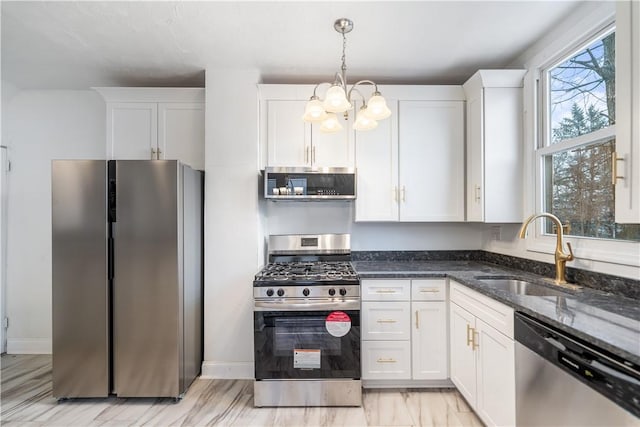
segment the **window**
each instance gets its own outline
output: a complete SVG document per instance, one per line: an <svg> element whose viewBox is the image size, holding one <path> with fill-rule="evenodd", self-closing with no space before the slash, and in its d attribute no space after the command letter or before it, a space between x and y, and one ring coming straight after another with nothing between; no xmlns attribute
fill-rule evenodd
<svg viewBox="0 0 640 427"><path fill-rule="evenodd" d="M614 189L611 176L612 154L615 150L615 30L612 26L542 71L542 136L537 153L541 170L542 192L542 210L553 213L564 223L569 225L567 234L576 237L633 241L640 241L640 225L625 225L614 223ZM552 224L547 222L545 233L553 233Z"/></svg>

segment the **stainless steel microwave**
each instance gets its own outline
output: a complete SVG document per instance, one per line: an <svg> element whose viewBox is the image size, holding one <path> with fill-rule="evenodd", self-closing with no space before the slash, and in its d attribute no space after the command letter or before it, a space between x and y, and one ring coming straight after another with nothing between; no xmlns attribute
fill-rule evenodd
<svg viewBox="0 0 640 427"><path fill-rule="evenodd" d="M317 168L295 167L267 167L264 171L264 195L266 199L275 200L285 200L290 201L301 200L352 200L356 198L356 173L355 168Z"/></svg>

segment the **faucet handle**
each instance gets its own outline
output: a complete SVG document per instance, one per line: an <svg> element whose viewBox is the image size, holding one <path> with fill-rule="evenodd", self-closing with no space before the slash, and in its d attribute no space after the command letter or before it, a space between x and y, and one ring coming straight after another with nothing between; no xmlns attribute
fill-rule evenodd
<svg viewBox="0 0 640 427"><path fill-rule="evenodd" d="M569 251L569 255L566 256L566 260L568 261L572 261L574 259L574 255L572 249L571 243L569 242L566 243Z"/></svg>

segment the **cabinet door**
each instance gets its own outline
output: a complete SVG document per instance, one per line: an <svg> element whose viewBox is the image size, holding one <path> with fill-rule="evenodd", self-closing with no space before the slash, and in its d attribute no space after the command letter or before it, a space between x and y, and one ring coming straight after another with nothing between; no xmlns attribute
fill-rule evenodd
<svg viewBox="0 0 640 427"><path fill-rule="evenodd" d="M395 380L411 378L411 354L409 341L362 341L362 379L388 379Z"/></svg>
<svg viewBox="0 0 640 427"><path fill-rule="evenodd" d="M365 302L362 302L362 340L409 340L411 335L409 322L410 314L410 302Z"/></svg>
<svg viewBox="0 0 640 427"><path fill-rule="evenodd" d="M399 169L400 197L400 221L464 221L464 120L463 101L400 101L398 117L399 123Z"/></svg>
<svg viewBox="0 0 640 427"><path fill-rule="evenodd" d="M628 2L616 2L616 96L616 158L617 177L615 187L615 220L619 223L640 223L640 3L634 1Z"/></svg>
<svg viewBox="0 0 640 427"><path fill-rule="evenodd" d="M267 114L267 144L268 166L311 166L311 126L301 119L305 109L306 101L296 100L268 100L266 104Z"/></svg>
<svg viewBox="0 0 640 427"><path fill-rule="evenodd" d="M339 113L338 117L343 127L341 131L333 133L327 133L320 131L320 124L311 124L311 165L315 167L354 167L354 155L353 112L351 112L345 121Z"/></svg>
<svg viewBox="0 0 640 427"><path fill-rule="evenodd" d="M392 112L391 118L380 121L376 129L364 132L355 132L357 185L357 197L355 201L355 221L398 221L398 166L397 101L387 99L387 104Z"/></svg>
<svg viewBox="0 0 640 427"><path fill-rule="evenodd" d="M484 161L483 141L484 137L483 114L483 88L475 93L473 97L468 97L466 106L467 112L467 205L467 221L476 221L480 222L484 220L484 199L483 195L484 189L483 179L484 173L483 169Z"/></svg>
<svg viewBox="0 0 640 427"><path fill-rule="evenodd" d="M514 426L516 421L515 414L515 392L514 341L491 327L477 318L476 323L476 338L478 346L476 350L478 355L477 364L477 402L476 411L487 426Z"/></svg>
<svg viewBox="0 0 640 427"><path fill-rule="evenodd" d="M453 303L450 303L450 376L452 381L471 406L475 408L477 391L476 386L476 355L469 341L475 325L475 317L464 309Z"/></svg>
<svg viewBox="0 0 640 427"><path fill-rule="evenodd" d="M157 147L157 103L139 103L127 102L125 103L107 103L107 155L108 159L127 160L143 160L156 158L155 151Z"/></svg>
<svg viewBox="0 0 640 427"><path fill-rule="evenodd" d="M158 147L160 159L180 160L195 169L204 170L204 105L200 103L159 103L158 108L159 117L158 126Z"/></svg>
<svg viewBox="0 0 640 427"><path fill-rule="evenodd" d="M412 302L412 359L413 363L412 374L413 379L428 380L444 379L448 378L448 336L446 302L440 302Z"/></svg>
<svg viewBox="0 0 640 427"><path fill-rule="evenodd" d="M523 147L522 140L522 87L491 87L484 88L483 115L484 128L481 157L484 162L483 170L484 186L479 193L484 211L482 219L486 222L503 223L521 222L523 217L522 204Z"/></svg>

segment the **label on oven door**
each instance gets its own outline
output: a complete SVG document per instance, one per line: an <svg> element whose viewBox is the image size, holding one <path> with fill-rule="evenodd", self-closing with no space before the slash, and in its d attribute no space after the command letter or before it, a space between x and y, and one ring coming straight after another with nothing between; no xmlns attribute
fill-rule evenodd
<svg viewBox="0 0 640 427"><path fill-rule="evenodd" d="M294 368L299 369L321 369L321 349L294 349Z"/></svg>
<svg viewBox="0 0 640 427"><path fill-rule="evenodd" d="M351 325L351 320L349 316L345 313L341 311L332 311L327 317L325 322L326 328L330 335L337 337L341 337L346 335L350 331Z"/></svg>

